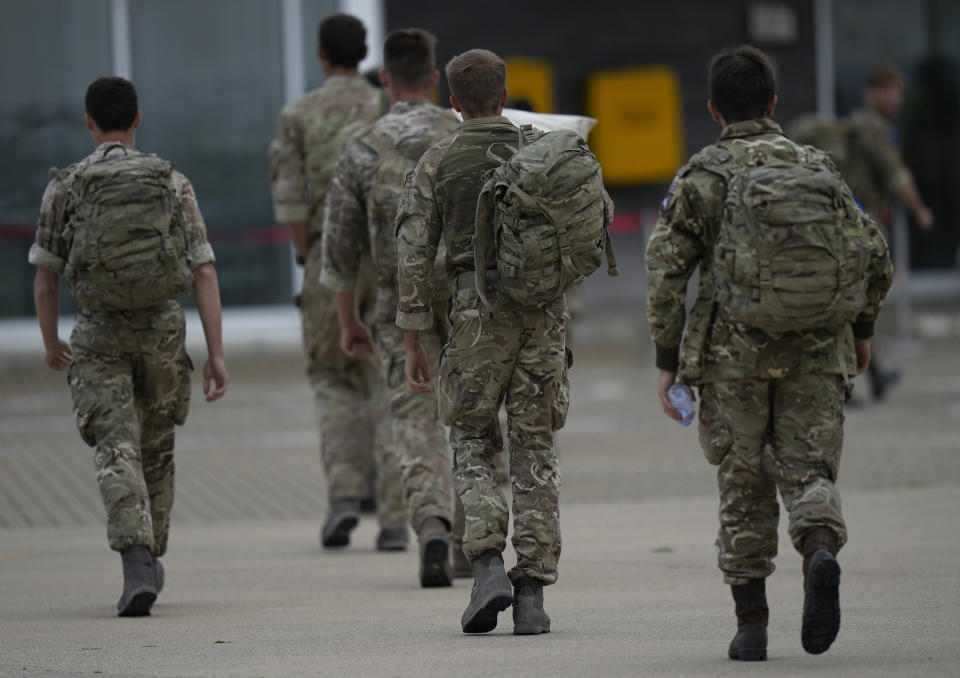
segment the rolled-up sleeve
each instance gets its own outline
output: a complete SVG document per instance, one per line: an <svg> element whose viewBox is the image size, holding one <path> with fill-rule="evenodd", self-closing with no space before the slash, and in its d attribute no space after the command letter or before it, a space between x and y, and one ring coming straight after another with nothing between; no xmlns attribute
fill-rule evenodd
<svg viewBox="0 0 960 678"><path fill-rule="evenodd" d="M306 222L310 219L311 207L305 164L305 150L303 146L303 134L297 117L291 109L284 109L280 115L276 132L269 146L269 178L275 218L278 223L286 224Z"/></svg>
<svg viewBox="0 0 960 678"><path fill-rule="evenodd" d="M430 328L433 324L432 300L435 286L435 260L442 233L442 226L435 186L435 154L429 151L421 159L413 173L406 177L397 214L398 275L399 300L396 324L403 329L421 330Z"/></svg>
<svg viewBox="0 0 960 678"><path fill-rule="evenodd" d="M180 199L188 250L188 256L192 269L206 263L213 263L215 259L213 250L208 241L206 227L199 207L194 189L188 179L177 171L174 175L174 185Z"/></svg>
<svg viewBox="0 0 960 678"><path fill-rule="evenodd" d="M362 253L365 249L367 218L361 163L357 160L363 149L359 142L351 140L340 155L333 171L326 198L322 234L322 262L321 283L335 291L351 291L356 287Z"/></svg>
<svg viewBox="0 0 960 678"><path fill-rule="evenodd" d="M28 262L33 265L63 275L68 254L67 246L63 239L63 230L68 218L67 212L68 192L63 180L58 176L53 176L47 186L42 199L35 238L28 254Z"/></svg>

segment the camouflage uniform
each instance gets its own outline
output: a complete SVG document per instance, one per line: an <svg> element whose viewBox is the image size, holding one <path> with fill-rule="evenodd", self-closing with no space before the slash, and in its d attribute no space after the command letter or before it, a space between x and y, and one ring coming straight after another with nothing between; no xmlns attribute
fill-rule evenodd
<svg viewBox="0 0 960 678"><path fill-rule="evenodd" d="M362 252L371 251L376 276L377 301L372 328L378 354L385 370L393 432L394 450L400 457L406 505L412 527L418 531L425 520L435 516L453 525L453 494L450 453L438 415L436 394L421 394L408 387L404 374L405 352L403 334L394 322L397 308L397 254L395 219L403 177L385 176L382 161L391 152L403 160L399 168L417 160L427 148L451 132L459 123L453 114L423 100L394 103L389 113L350 139L336 165L329 189L323 233L323 271L320 281L333 290L350 292L356 288ZM420 337L432 366L438 365L441 346L446 340L446 321L440 313L433 326ZM442 311L449 294L434 298L435 307ZM380 185L395 180L396 186Z"/></svg>
<svg viewBox="0 0 960 678"><path fill-rule="evenodd" d="M185 351L185 323L182 310L174 299L152 308L136 311L91 311L80 307L70 341L73 357L68 376L76 421L84 442L96 447L95 460L97 479L107 515L110 548L122 552L134 546L147 546L157 558L166 551L174 487L174 426L184 423L189 409L191 362ZM51 180L43 197L35 241L28 255L30 263L63 276L69 249L69 235L64 232L75 207L67 196L73 169L81 169L118 144L106 141L94 153ZM183 175L174 171L172 182L182 210L191 269L215 261L192 186Z"/></svg>
<svg viewBox="0 0 960 678"><path fill-rule="evenodd" d="M759 329L728 321L713 299L712 249L721 225L726 186L722 177L704 167L748 153L796 158L795 146L771 120L754 120L728 125L717 143L704 149L681 169L662 205L660 217L647 249L648 283L648 317L656 345L658 368L679 372L678 381L700 386L700 440L709 462L718 466L720 498L719 564L728 584L738 585L770 575L777 546L778 507L776 493L779 489L789 516L789 535L799 551L804 536L812 527L828 527L836 533L839 546L847 540L835 483L842 441L843 403L849 378L857 372L853 337L868 338L893 274L885 242L874 224L847 193L843 209L872 233L874 255L870 262L867 306L852 327L786 333L775 339ZM700 266L699 291L689 319L685 324L685 297L688 278Z"/></svg>
<svg viewBox="0 0 960 678"><path fill-rule="evenodd" d="M330 76L323 86L281 110L276 134L269 149L271 187L275 217L281 223L308 222L309 252L305 262L303 286L299 300L302 316L303 343L308 356L307 372L313 389L320 436L320 452L326 478L329 501L366 496L376 487L379 518L384 529L404 526L400 472L387 450L390 443L390 430L384 414L386 406L382 375L375 359L350 360L339 348L339 324L333 295L320 284L323 213L328 184L338 152L353 132L381 115L385 109L384 93L368 84L362 77ZM360 268L357 297L361 313L369 321L374 310L375 288L368 260Z"/></svg>
<svg viewBox="0 0 960 678"><path fill-rule="evenodd" d="M568 312L562 296L543 308L523 308L502 294L491 313L481 312L474 284L474 216L483 173L496 165L485 153L494 143L518 144L518 129L503 117L466 120L454 136L427 151L406 183L398 212L399 298L397 326L424 331L434 323L435 257L441 243L447 250L447 269L453 282L453 296L449 306L450 338L441 356L438 392L441 419L451 427L450 439L454 452L454 484L465 510L464 554L472 561L488 550L505 548L509 511L498 481L495 458L504 449L498 416L501 403L506 404L514 517L513 543L518 562L509 574L513 581L529 576L548 584L555 582L561 546L558 506L560 478L552 436L567 414L559 395L565 371L565 338ZM491 243L487 261L494 262ZM496 281L491 279L491 290L497 292Z"/></svg>

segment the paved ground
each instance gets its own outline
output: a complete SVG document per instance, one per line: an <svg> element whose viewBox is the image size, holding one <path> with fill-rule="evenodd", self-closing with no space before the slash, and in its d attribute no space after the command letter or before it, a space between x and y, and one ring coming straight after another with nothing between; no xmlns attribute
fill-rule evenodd
<svg viewBox="0 0 960 678"><path fill-rule="evenodd" d="M799 642L801 593L799 559L782 536L779 569L770 580L771 626L770 661L760 667L735 664L724 657L734 627L733 604L715 566L716 499L713 472L698 449L695 429L683 429L661 415L654 391L655 374L640 307L639 246L618 249L625 276L616 286L592 279L580 294L581 314L570 335L576 351L571 419L558 440L564 483L561 507L564 542L560 582L546 591L555 630L546 637L513 638L508 613L497 631L485 637L465 637L457 624L469 594L469 581L459 579L452 589L425 591L417 587L415 553L381 555L373 550L376 527L369 519L356 530L353 547L339 554L320 551L316 535L325 505L311 402L298 352L296 317L290 309L226 314L227 350L234 381L225 401L208 406L199 397L177 440L177 491L166 588L149 619L121 620L113 616L120 585L120 559L108 549L90 452L75 433L64 377L42 368L33 321L0 326L0 676L492 676L743 676L956 676L960 658L960 366L955 338L901 344L889 358L902 367L904 378L886 403L849 410L840 485L852 541L841 554L843 626L835 646L824 657L805 656ZM191 318L192 346L199 334Z"/></svg>

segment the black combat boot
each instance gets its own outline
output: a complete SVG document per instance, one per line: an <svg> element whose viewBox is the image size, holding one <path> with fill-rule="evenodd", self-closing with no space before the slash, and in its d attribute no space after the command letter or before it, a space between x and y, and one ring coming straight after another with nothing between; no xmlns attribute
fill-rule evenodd
<svg viewBox="0 0 960 678"><path fill-rule="evenodd" d="M333 502L330 506L326 520L321 531L321 543L324 548L342 547L348 545L350 533L359 522L359 501L355 499L340 499Z"/></svg>
<svg viewBox="0 0 960 678"><path fill-rule="evenodd" d="M149 615L149 611L157 596L153 560L149 549L144 546L134 546L121 553L123 567L124 583L123 593L117 604L118 616L142 616Z"/></svg>
<svg viewBox="0 0 960 678"><path fill-rule="evenodd" d="M769 614L765 593L765 579L754 579L744 585L731 585L738 625L736 634L729 646L728 655L730 659L744 661L765 661L767 657L767 648L768 640L767 629Z"/></svg>
<svg viewBox="0 0 960 678"><path fill-rule="evenodd" d="M811 529L805 536L803 543L804 601L801 638L803 648L810 654L821 654L828 650L838 633L840 624L839 586L840 578L840 568L835 556L838 550L836 534L830 528L819 527Z"/></svg>
<svg viewBox="0 0 960 678"><path fill-rule="evenodd" d="M524 577L514 582L513 608L514 635L532 635L550 632L550 619L543 609L543 584L540 580Z"/></svg>
<svg viewBox="0 0 960 678"><path fill-rule="evenodd" d="M474 581L470 602L461 619L463 633L484 633L496 628L498 613L511 605L513 598L512 586L506 573L500 552L491 549L485 552L472 562Z"/></svg>
<svg viewBox="0 0 960 678"><path fill-rule="evenodd" d="M442 519L435 517L430 517L423 523L418 531L420 562L419 576L422 587L446 587L452 585L453 575L453 570L450 560L451 547L448 526Z"/></svg>
<svg viewBox="0 0 960 678"><path fill-rule="evenodd" d="M387 552L394 551L405 551L408 543L408 532L406 527L398 528L381 528L376 539L376 547L378 551L383 551Z"/></svg>

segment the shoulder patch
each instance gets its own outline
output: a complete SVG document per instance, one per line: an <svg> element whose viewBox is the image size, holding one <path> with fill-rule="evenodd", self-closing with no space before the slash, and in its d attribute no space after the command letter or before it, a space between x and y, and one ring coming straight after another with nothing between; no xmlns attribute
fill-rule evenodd
<svg viewBox="0 0 960 678"><path fill-rule="evenodd" d="M661 202L659 208L659 214L662 215L668 208L678 185L678 181L675 177L668 189L668 190Z"/></svg>

